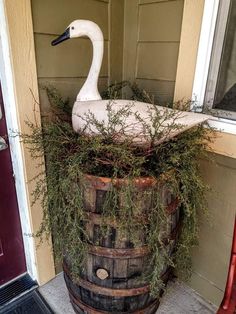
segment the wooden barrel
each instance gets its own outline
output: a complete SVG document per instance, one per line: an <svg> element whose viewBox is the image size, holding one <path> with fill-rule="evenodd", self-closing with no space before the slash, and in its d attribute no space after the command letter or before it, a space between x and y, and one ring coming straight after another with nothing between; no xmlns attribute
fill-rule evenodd
<svg viewBox="0 0 236 314"><path fill-rule="evenodd" d="M68 289L71 302L76 313L87 313L91 314L102 313L137 313L148 314L155 313L159 305L159 298L155 298L150 295L150 289L149 285L142 276L149 263L150 256L143 231L140 231L140 240L137 246L117 228L117 221L113 220L105 221L109 231L101 237L101 229L104 221L101 215L101 211L105 198L106 194L111 188L111 179L91 176L86 176L86 187L84 191L84 199L85 205L88 215L87 229L90 243L88 249L88 253L85 268L80 277L76 280L72 280L68 265L64 261L64 277ZM179 226L179 208L177 199L166 189L163 189L163 196L169 216L169 234L168 238L175 240L177 237ZM134 181L135 188L145 191L153 187L156 182L151 178L139 178ZM162 278L166 283L170 273L170 269L163 265ZM144 198L142 199L144 210L148 210L148 200ZM172 240L169 248L170 255L173 250L176 242ZM114 184L126 184L124 180L120 180Z"/></svg>

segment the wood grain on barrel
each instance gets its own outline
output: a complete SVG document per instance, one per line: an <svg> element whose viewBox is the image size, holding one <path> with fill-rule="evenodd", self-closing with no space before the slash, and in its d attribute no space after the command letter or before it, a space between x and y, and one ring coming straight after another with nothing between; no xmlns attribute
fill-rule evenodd
<svg viewBox="0 0 236 314"><path fill-rule="evenodd" d="M88 313L92 314L101 313L133 313L148 314L155 313L158 306L158 300L152 297L149 292L149 285L145 280L143 275L149 264L150 258L150 253L146 244L146 236L144 229L140 228L138 236L139 240L138 243L133 243L128 231L122 231L119 227L119 210L116 218L110 218L102 217L103 208L107 193L111 188L112 184L118 187L125 187L130 183L126 180L112 180L108 178L99 178L91 176L85 176L84 203L86 211L86 227L89 240L87 257L84 271L82 273L80 278L73 282L70 273L69 266L64 265L65 280L70 293L70 297L76 313ZM163 185L162 188L163 203L169 216L165 232L167 238L162 240L172 255L179 230L179 202ZM137 191L134 197L136 215L140 222L147 223L148 212L152 202L151 194L156 182L153 178L139 178L134 180L134 184ZM126 202L124 193L121 192L119 196L119 206L124 208ZM163 265L163 279L166 283L169 275L169 269Z"/></svg>

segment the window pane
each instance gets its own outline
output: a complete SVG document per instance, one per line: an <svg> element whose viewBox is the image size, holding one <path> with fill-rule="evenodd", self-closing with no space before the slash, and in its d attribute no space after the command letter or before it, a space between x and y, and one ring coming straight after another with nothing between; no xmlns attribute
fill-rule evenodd
<svg viewBox="0 0 236 314"><path fill-rule="evenodd" d="M219 71L214 99L213 108L225 110L230 111L236 111L236 0L232 0L228 18L222 53Z"/></svg>

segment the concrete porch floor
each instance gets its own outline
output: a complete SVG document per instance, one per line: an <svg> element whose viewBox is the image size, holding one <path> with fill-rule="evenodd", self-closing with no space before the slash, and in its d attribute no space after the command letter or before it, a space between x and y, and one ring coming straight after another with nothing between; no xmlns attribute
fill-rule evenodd
<svg viewBox="0 0 236 314"><path fill-rule="evenodd" d="M156 314L211 314L216 313L217 308L213 305L207 302L193 290L183 283L178 281L174 282L170 282L166 293L163 297L159 308ZM61 273L55 277L55 278L45 285L39 288L40 292L47 302L55 314L74 314L73 308L70 303L62 273Z"/></svg>

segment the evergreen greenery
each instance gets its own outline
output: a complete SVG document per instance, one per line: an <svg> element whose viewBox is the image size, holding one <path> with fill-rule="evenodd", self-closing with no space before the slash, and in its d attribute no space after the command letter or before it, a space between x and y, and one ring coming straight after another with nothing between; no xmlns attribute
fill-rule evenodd
<svg viewBox="0 0 236 314"><path fill-rule="evenodd" d="M108 102L109 126L105 127L91 114L86 115L87 123L96 127L99 132L98 136L87 136L82 130L79 135L73 131L70 120L71 108L58 94L54 88L46 88L54 114L54 119L50 121L44 120L43 130L32 123L28 123L32 130L30 135L24 134L20 136L28 145L33 157L45 156L47 177L40 173L36 179L37 186L34 192L35 199L41 199L44 212L43 222L37 236L52 234L55 254L60 260L66 254L71 263L74 275L79 274L83 269L89 239L85 222L87 218L84 206L84 190L86 186L84 178L84 173L96 176L109 177L114 181L118 178L127 179L127 184L122 187L118 187L114 184L106 197L102 211L104 223L103 237L107 230L105 220L118 218L120 230L127 234L134 243L138 244L140 230L146 231L147 243L151 252L151 260L146 274L149 278L152 293L157 294L162 284L161 275L164 264L173 266L181 276L188 278L192 271L191 254L191 248L198 243L198 213L206 210L205 192L207 188L201 178L199 168L199 159L207 155L207 147L212 137L212 131L203 124L184 132L171 140L155 144L160 137L160 132L167 134L180 127L174 122L162 129L160 113L156 110L152 121L156 131L149 146L132 146L132 139L124 136L125 120L124 115L129 118L132 102L117 112L112 109L113 102ZM173 255L169 255L170 238L167 246L164 240L168 236L167 229L170 222L163 203L162 186L168 187L171 192L178 197L182 215L182 231ZM139 176L146 177L152 177L157 183L150 189L141 193L134 187L133 180ZM131 85L133 89L133 99L151 102L151 97L135 85ZM120 83L110 87L104 95L108 98L120 96L120 90L128 83ZM151 200L147 215L143 215L143 203L137 200L144 200L148 197ZM170 118L170 114L167 109L164 113L166 119ZM122 142L117 143L116 140L119 135L123 136ZM120 133L114 135L114 129L119 126ZM119 200L122 195L123 205L119 206Z"/></svg>

